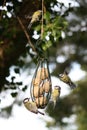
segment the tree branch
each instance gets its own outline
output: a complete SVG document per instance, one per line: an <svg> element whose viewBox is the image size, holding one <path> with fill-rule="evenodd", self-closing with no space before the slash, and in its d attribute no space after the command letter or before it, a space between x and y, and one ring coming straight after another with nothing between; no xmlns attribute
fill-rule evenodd
<svg viewBox="0 0 87 130"><path fill-rule="evenodd" d="M19 23L21 26L21 27L23 30L28 41L28 42L32 48L35 53L37 54L37 52L35 48L30 39L29 35L22 22L20 18L17 16L17 19Z"/></svg>
<svg viewBox="0 0 87 130"><path fill-rule="evenodd" d="M43 39L43 30L44 32L43 27L43 21L44 9L44 0L42 0L42 18L41 22L42 20L41 31L41 39Z"/></svg>
<svg viewBox="0 0 87 130"><path fill-rule="evenodd" d="M4 0L3 3L2 7L4 7L6 3L6 0ZM2 19L2 12L4 11L1 11L0 20Z"/></svg>

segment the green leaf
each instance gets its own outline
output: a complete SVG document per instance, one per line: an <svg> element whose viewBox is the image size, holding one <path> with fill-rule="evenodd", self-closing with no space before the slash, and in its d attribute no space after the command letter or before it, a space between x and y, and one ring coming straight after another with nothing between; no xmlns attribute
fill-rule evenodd
<svg viewBox="0 0 87 130"><path fill-rule="evenodd" d="M16 68L14 69L15 73L19 73L20 69L19 71L19 68Z"/></svg>
<svg viewBox="0 0 87 130"><path fill-rule="evenodd" d="M27 89L27 85L25 85L22 89L22 91L25 91Z"/></svg>
<svg viewBox="0 0 87 130"><path fill-rule="evenodd" d="M39 25L35 27L36 32L37 31L40 31L41 27L41 25Z"/></svg>
<svg viewBox="0 0 87 130"><path fill-rule="evenodd" d="M20 86L21 84L22 86L22 82L16 82L16 84Z"/></svg>
<svg viewBox="0 0 87 130"><path fill-rule="evenodd" d="M50 19L50 13L48 11L44 14L44 18L46 21L46 23L49 23Z"/></svg>
<svg viewBox="0 0 87 130"><path fill-rule="evenodd" d="M42 48L45 52L50 46L51 48L52 43L50 40L48 41L44 44L43 43Z"/></svg>
<svg viewBox="0 0 87 130"><path fill-rule="evenodd" d="M12 92L11 95L12 97L16 97L18 93L16 92Z"/></svg>

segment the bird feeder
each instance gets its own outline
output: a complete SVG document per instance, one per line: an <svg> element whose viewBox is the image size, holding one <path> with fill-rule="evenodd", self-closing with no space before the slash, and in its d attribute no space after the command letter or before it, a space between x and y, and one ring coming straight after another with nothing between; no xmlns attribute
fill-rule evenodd
<svg viewBox="0 0 87 130"><path fill-rule="evenodd" d="M33 77L32 80L30 88L30 93L32 101L35 102L38 108L42 108L42 109L46 107L48 103L51 96L51 92L52 88L51 78L50 76L48 63L47 59L40 59L39 61Z"/></svg>

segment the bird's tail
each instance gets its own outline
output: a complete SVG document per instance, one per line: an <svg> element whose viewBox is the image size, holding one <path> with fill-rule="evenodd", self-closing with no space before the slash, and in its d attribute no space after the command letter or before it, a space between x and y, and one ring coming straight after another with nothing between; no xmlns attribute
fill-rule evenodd
<svg viewBox="0 0 87 130"><path fill-rule="evenodd" d="M77 87L73 82L69 82L71 83L69 84L72 90L73 89Z"/></svg>
<svg viewBox="0 0 87 130"><path fill-rule="evenodd" d="M56 105L56 101L51 98L50 101L53 105L53 107L54 109Z"/></svg>
<svg viewBox="0 0 87 130"><path fill-rule="evenodd" d="M39 111L37 112L40 113L42 115L44 115L44 113Z"/></svg>
<svg viewBox="0 0 87 130"><path fill-rule="evenodd" d="M53 101L53 107L54 109L56 105L56 101Z"/></svg>

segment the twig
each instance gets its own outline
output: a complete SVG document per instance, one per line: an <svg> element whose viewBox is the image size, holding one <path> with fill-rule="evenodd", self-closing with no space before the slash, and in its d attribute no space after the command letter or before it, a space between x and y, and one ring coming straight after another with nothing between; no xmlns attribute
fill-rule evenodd
<svg viewBox="0 0 87 130"><path fill-rule="evenodd" d="M37 52L35 48L30 39L29 35L22 22L20 18L17 16L18 21L22 28L28 41L28 42L32 48L34 52L36 52L37 55Z"/></svg>
<svg viewBox="0 0 87 130"><path fill-rule="evenodd" d="M43 25L43 21L44 9L44 0L42 0L42 18L41 22L42 20L41 31L41 39L43 39L43 31L44 33Z"/></svg>
<svg viewBox="0 0 87 130"><path fill-rule="evenodd" d="M6 0L4 0L3 3L2 7L4 7L6 3ZM1 11L0 20L2 19L2 14L3 10Z"/></svg>

